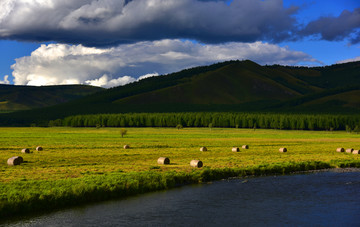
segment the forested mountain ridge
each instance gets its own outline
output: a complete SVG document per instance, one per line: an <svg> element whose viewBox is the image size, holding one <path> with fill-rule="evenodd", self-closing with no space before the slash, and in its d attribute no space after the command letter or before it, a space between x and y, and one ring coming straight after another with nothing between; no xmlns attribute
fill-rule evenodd
<svg viewBox="0 0 360 227"><path fill-rule="evenodd" d="M13 113L10 120L2 113L3 122L14 123L35 122L40 119L51 120L79 114L116 113L147 112L205 112L210 111L225 112L250 112L254 111L261 112L299 112L316 113L320 112L331 113L358 113L360 109L360 62L356 62L320 67L296 67L275 65L269 66L262 66L250 61L231 61L187 69L174 73L146 79L122 86L104 90L94 94L62 104L42 109Z"/></svg>

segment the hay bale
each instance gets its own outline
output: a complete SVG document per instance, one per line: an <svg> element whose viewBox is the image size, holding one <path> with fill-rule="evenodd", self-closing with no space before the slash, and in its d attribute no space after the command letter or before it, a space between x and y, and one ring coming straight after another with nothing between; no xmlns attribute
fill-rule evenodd
<svg viewBox="0 0 360 227"><path fill-rule="evenodd" d="M354 149L351 148L347 148L349 149L346 149L346 153L352 153Z"/></svg>
<svg viewBox="0 0 360 227"><path fill-rule="evenodd" d="M36 146L36 151L42 151L44 149L40 146L38 146L37 148Z"/></svg>
<svg viewBox="0 0 360 227"><path fill-rule="evenodd" d="M124 149L129 149L131 147L128 145L124 145Z"/></svg>
<svg viewBox="0 0 360 227"><path fill-rule="evenodd" d="M352 154L359 154L359 150L354 150L353 149Z"/></svg>
<svg viewBox="0 0 360 227"><path fill-rule="evenodd" d="M19 159L20 163L23 163L24 162L22 157L20 156L14 156L18 158L16 159Z"/></svg>
<svg viewBox="0 0 360 227"><path fill-rule="evenodd" d="M167 165L165 164L170 164L170 159L166 157L160 157L159 159L158 157L157 163L160 164Z"/></svg>
<svg viewBox="0 0 360 227"><path fill-rule="evenodd" d="M281 148L280 147L279 152L285 153L283 152L287 152L287 148Z"/></svg>
<svg viewBox="0 0 360 227"><path fill-rule="evenodd" d="M244 145L243 144L242 149L249 149L249 146L248 145Z"/></svg>
<svg viewBox="0 0 360 227"><path fill-rule="evenodd" d="M30 150L27 148L25 148L20 151L23 153L30 153Z"/></svg>
<svg viewBox="0 0 360 227"><path fill-rule="evenodd" d="M240 151L238 147L233 147L232 150L234 152L239 152Z"/></svg>
<svg viewBox="0 0 360 227"><path fill-rule="evenodd" d="M201 146L200 151L207 151L207 148L206 147L202 147Z"/></svg>
<svg viewBox="0 0 360 227"><path fill-rule="evenodd" d="M336 151L339 152L345 152L344 148L337 148Z"/></svg>
<svg viewBox="0 0 360 227"><path fill-rule="evenodd" d="M201 168L203 165L202 161L198 160L193 160L190 162L190 166L193 167Z"/></svg>
<svg viewBox="0 0 360 227"><path fill-rule="evenodd" d="M12 157L7 160L7 164L11 166L18 165L19 165L23 162L23 158L20 156L16 156Z"/></svg>

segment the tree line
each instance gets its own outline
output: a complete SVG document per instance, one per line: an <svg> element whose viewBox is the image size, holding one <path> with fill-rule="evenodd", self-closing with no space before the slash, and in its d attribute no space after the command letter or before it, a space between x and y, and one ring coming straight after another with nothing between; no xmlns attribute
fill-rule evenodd
<svg viewBox="0 0 360 227"><path fill-rule="evenodd" d="M114 114L78 115L50 121L49 126L89 127L180 127L203 127L246 128L280 129L295 130L343 130L360 132L360 115L304 114L286 114L264 113L216 113L202 112L200 113L136 113Z"/></svg>

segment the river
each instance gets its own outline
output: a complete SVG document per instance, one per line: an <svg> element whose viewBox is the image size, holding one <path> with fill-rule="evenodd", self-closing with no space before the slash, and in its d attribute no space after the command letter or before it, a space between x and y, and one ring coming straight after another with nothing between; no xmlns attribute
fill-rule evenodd
<svg viewBox="0 0 360 227"><path fill-rule="evenodd" d="M323 171L306 174L297 174L282 176L272 176L236 179L219 181L207 184L186 186L166 191L155 192L123 199L78 207L59 211L34 217L29 217L6 223L6 226L135 226L266 226L360 226L360 170L351 171Z"/></svg>

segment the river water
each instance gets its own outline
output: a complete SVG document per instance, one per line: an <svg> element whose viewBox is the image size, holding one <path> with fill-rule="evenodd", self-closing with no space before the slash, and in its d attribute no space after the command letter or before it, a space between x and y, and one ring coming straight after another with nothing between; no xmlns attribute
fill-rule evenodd
<svg viewBox="0 0 360 227"><path fill-rule="evenodd" d="M327 171L308 174L300 174L281 176L274 176L225 180L201 185L187 186L171 190L151 193L114 201L104 202L99 204L83 206L55 212L41 216L25 218L16 222L5 223L6 226L135 226L360 226L360 171Z"/></svg>

